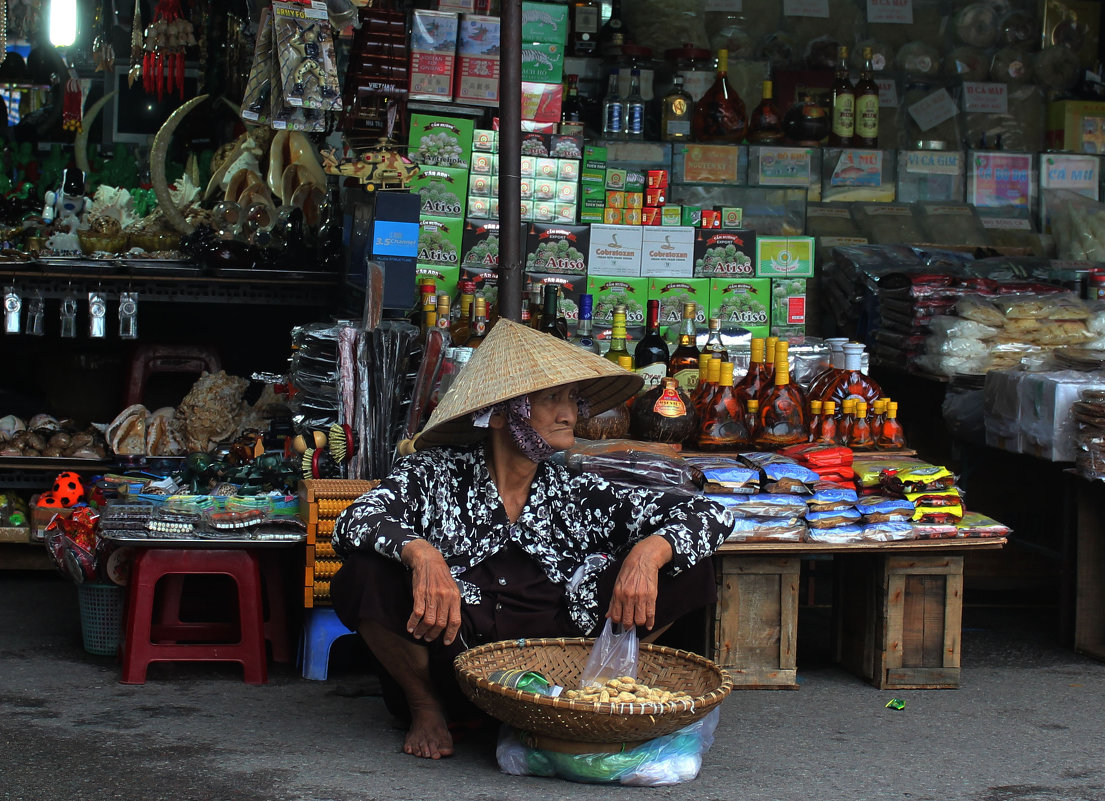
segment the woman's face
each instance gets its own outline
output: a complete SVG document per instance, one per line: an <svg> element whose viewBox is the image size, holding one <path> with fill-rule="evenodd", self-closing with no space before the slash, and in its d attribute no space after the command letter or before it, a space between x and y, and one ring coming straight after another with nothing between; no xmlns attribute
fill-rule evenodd
<svg viewBox="0 0 1105 801"><path fill-rule="evenodd" d="M533 393L529 396L531 409L530 423L535 432L541 436L551 446L557 450L565 450L574 444L574 428L578 413L578 385L573 383Z"/></svg>

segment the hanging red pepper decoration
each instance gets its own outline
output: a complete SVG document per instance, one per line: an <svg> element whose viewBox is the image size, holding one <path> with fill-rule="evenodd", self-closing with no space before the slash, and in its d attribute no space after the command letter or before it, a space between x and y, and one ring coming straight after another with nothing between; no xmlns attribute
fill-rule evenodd
<svg viewBox="0 0 1105 801"><path fill-rule="evenodd" d="M184 100L185 49L196 44L192 23L183 17L180 0L158 0L151 24L146 28L144 46L146 53L143 59L143 89L150 94L156 92L159 99L176 91Z"/></svg>
<svg viewBox="0 0 1105 801"><path fill-rule="evenodd" d="M79 81L74 73L70 73L65 85L63 99L62 130L77 132L82 131L82 113L83 97Z"/></svg>

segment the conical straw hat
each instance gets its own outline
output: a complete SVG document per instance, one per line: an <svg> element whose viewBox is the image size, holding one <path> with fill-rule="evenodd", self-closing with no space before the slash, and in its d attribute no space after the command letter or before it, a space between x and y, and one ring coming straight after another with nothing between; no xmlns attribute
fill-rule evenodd
<svg viewBox="0 0 1105 801"><path fill-rule="evenodd" d="M472 425L472 413L509 399L569 383L580 382L579 393L589 401L591 414L597 414L613 407L638 392L643 384L642 377L580 347L507 319L500 318L436 407L422 432L414 440L415 449L474 443L486 436L486 431Z"/></svg>

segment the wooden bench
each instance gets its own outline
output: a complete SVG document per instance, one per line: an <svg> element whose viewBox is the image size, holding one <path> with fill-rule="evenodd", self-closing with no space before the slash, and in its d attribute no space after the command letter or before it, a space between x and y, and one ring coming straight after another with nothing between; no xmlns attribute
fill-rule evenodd
<svg viewBox="0 0 1105 801"><path fill-rule="evenodd" d="M957 687L959 682L964 552L976 549L996 549L1005 546L1005 538L974 538L837 545L817 543L724 543L716 554L719 594L714 617L713 658L729 672L738 688L798 689L796 664L799 578L802 557L831 554L836 568L833 607L834 660L881 689Z"/></svg>

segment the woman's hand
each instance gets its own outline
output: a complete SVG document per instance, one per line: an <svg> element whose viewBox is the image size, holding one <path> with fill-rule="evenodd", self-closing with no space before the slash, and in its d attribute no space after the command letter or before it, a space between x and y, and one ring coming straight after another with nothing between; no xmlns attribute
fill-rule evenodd
<svg viewBox="0 0 1105 801"><path fill-rule="evenodd" d="M461 623L460 591L442 554L427 541L419 539L410 542L404 546L401 556L403 563L412 570L412 581L413 611L407 623L407 630L414 638L431 642L444 633L443 643L448 646L454 641Z"/></svg>
<svg viewBox="0 0 1105 801"><path fill-rule="evenodd" d="M623 562L614 587L610 607L606 615L612 622L621 624L625 629L641 624L651 631L655 623L655 616L659 569L672 559L672 551L670 543L662 537L653 535L637 543Z"/></svg>

